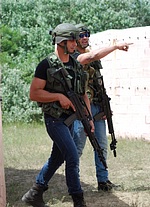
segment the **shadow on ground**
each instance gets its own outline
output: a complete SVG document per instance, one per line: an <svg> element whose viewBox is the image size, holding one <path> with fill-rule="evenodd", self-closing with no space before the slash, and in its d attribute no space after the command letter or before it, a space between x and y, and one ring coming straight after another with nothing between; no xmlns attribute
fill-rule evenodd
<svg viewBox="0 0 150 207"><path fill-rule="evenodd" d="M29 189L32 185L34 181L36 176L39 172L38 170L19 170L10 168L6 168L5 170L6 190L7 202L7 206L12 207L24 207L25 205L26 204L22 203L21 198L25 192L29 190ZM56 173L49 184L49 189L45 192L44 199L50 207L51 206L67 207L71 207L73 206L71 198L68 194L66 185L65 180L65 176L62 174L58 174ZM125 203L112 193L97 192L97 190L91 185L81 182L82 185L85 192L85 197L87 204L88 207L129 207L129 205Z"/></svg>

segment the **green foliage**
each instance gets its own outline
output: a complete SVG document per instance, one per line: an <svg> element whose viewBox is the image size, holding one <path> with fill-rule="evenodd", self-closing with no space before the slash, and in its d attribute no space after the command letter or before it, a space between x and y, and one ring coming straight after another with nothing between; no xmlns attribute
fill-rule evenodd
<svg viewBox="0 0 150 207"><path fill-rule="evenodd" d="M88 1L80 1L77 6L81 9L76 12L76 17L78 16L77 20L86 23L89 27L91 29L92 33L99 32L110 29L121 29L133 27L146 26L150 25L150 2L147 0L132 0L128 1L124 0L104 0L98 1L100 0L94 0L96 1L91 1L90 5Z"/></svg>
<svg viewBox="0 0 150 207"><path fill-rule="evenodd" d="M3 69L2 78L3 98L2 105L2 109L3 121L8 123L9 122L20 122L18 121L30 122L36 119L41 119L41 110L37 108L36 104L35 103L30 101L29 98L29 84L28 84L23 81L21 71L17 69L10 69L4 65Z"/></svg>
<svg viewBox="0 0 150 207"><path fill-rule="evenodd" d="M36 105L31 102L28 97L29 91L29 85L33 76L35 68L39 61L50 53L54 49L51 43L52 39L49 35L49 30L62 22L68 22L76 24L82 22L88 26L92 33L100 32L109 29L121 29L133 27L146 26L150 26L150 4L149 0L128 0L130 1L122 0L90 0L90 4L88 0L40 0L42 1L36 0L6 0L1 2L1 7L2 11L0 15L1 23L0 29L1 39L1 46L0 61L3 68L3 77L2 81L3 91L3 122L22 121L32 121L33 118L32 114L37 113L39 117L39 110Z"/></svg>
<svg viewBox="0 0 150 207"><path fill-rule="evenodd" d="M21 37L19 31L15 30L12 29L7 26L4 26L4 25L0 28L1 38L2 38L1 45L1 51L3 52L7 52L9 55L14 54L16 57L18 54L20 53L18 53L21 41Z"/></svg>

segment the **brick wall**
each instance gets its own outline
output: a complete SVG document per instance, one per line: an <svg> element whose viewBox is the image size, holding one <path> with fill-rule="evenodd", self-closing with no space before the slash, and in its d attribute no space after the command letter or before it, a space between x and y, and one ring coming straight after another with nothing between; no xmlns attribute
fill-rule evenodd
<svg viewBox="0 0 150 207"><path fill-rule="evenodd" d="M142 27L125 29L121 30L110 30L95 34L91 35L90 40L90 44L92 49L104 47L109 45L113 45L119 42L131 42L135 44L131 45L128 52L121 51L117 50L108 55L102 59L103 70L101 72L103 76L106 89L108 94L111 98L111 107L114 113L113 118L114 127L116 136L126 137L133 138L142 138L150 141L150 26Z"/></svg>

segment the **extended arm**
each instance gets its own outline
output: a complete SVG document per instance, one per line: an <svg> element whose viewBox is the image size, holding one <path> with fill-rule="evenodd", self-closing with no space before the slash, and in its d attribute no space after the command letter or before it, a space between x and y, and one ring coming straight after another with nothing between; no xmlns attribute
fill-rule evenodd
<svg viewBox="0 0 150 207"><path fill-rule="evenodd" d="M112 46L109 46L104 48L92 50L89 52L80 54L77 58L78 61L83 65L88 64L97 60L99 60L104 57L111 53L112 52L118 49L120 50L127 51L128 51L129 45L133 44L131 43L120 43L120 44Z"/></svg>

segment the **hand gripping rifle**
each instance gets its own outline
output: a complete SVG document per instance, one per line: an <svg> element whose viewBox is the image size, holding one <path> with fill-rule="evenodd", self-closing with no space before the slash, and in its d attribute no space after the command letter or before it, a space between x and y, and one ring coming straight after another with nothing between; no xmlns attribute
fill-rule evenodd
<svg viewBox="0 0 150 207"><path fill-rule="evenodd" d="M64 68L60 68L59 71L61 73L62 79L63 77L62 83L66 92L67 96L73 104L76 110L74 114L73 114L64 121L64 123L68 126L73 123L73 121L77 119L81 121L84 127L86 133L89 138L90 142L94 149L98 154L98 156L100 160L103 164L106 170L107 166L106 161L103 155L103 150L100 146L93 132L91 132L91 127L89 121L91 120L90 118L91 116L83 97L77 94L72 90L70 85L68 81L68 79L70 79L69 75L65 69ZM87 113L85 112L87 111ZM86 111L85 110L86 108Z"/></svg>
<svg viewBox="0 0 150 207"><path fill-rule="evenodd" d="M95 83L95 90L97 94L98 100L101 104L102 110L104 112L95 115L94 118L95 122L96 120L100 120L102 117L102 116L106 115L106 117L108 128L109 134L111 135L112 141L110 144L110 149L113 150L114 157L116 157L116 145L117 141L115 137L113 125L112 118L112 113L110 105L110 99L106 93L106 91L104 87L104 85L103 76L100 76L96 78Z"/></svg>

